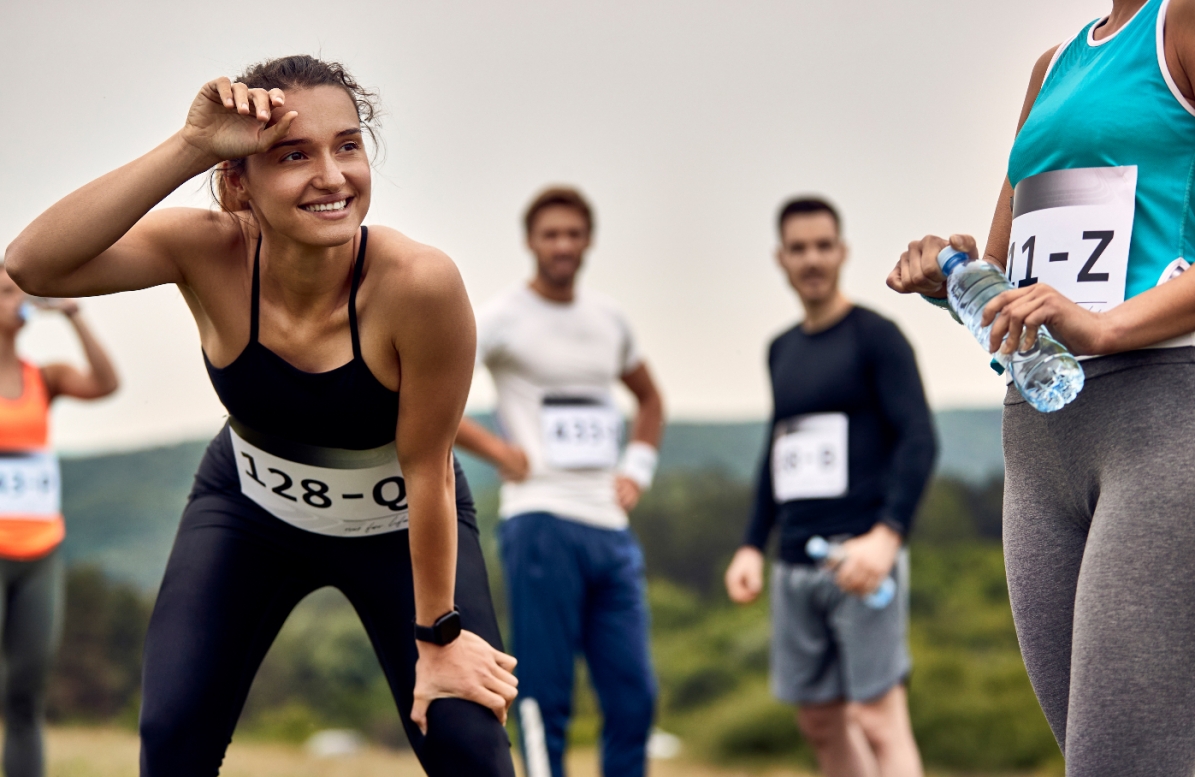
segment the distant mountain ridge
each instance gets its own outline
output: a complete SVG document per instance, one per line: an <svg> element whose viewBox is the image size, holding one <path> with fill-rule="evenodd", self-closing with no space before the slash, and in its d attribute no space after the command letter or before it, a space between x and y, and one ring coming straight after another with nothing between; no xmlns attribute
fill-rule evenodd
<svg viewBox="0 0 1195 777"><path fill-rule="evenodd" d="M151 589L159 583L193 476L208 442L198 441L153 449L62 459L64 511L69 525L64 551L68 561L96 563L112 575ZM660 457L660 470L720 469L735 479L752 479L762 453L766 422L713 423L677 421L668 425ZM976 483L1003 476L999 409L941 411L935 415L940 445L937 473ZM461 463L474 490L481 494L497 487L498 481L493 469L465 454Z"/></svg>

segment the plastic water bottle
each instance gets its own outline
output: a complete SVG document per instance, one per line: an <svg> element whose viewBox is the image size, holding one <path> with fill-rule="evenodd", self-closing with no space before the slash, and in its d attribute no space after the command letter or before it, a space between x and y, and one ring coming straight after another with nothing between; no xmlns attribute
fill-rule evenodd
<svg viewBox="0 0 1195 777"><path fill-rule="evenodd" d="M806 555L824 565L828 561L838 561L845 557L845 553L842 543L830 542L820 536L815 536L809 539L805 547ZM886 608L895 597L896 589L896 582L891 576L887 576L875 590L861 598L867 606L877 610Z"/></svg>
<svg viewBox="0 0 1195 777"><path fill-rule="evenodd" d="M1045 327L1040 327L1035 343L1029 348L1015 352L1011 357L999 352L993 358L1006 369L1011 370L1013 382L1030 405L1042 412L1056 411L1075 399L1084 386L1084 372L1076 359L1061 343L1050 337ZM989 347L992 323L985 327L981 324L983 309L990 300L1013 287L1003 272L997 267L983 260L972 259L965 253L947 245L939 254L937 260L947 279L948 303L982 346Z"/></svg>

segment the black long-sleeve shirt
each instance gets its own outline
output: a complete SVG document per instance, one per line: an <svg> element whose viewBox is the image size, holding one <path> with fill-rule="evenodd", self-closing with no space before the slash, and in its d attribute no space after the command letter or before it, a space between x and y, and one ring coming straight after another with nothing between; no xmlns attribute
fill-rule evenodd
<svg viewBox="0 0 1195 777"><path fill-rule="evenodd" d="M764 550L774 526L779 523L780 558L789 563L811 563L803 548L810 536L863 535L881 521L907 534L937 454L934 433L913 351L895 324L872 311L856 306L840 321L826 330L807 335L799 325L778 336L771 344L768 358L774 401L771 429L797 416L820 413L841 413L847 415L848 465L846 494L836 498L807 498L777 503L773 489L772 468L773 434L768 434L760 467L755 505L744 543Z"/></svg>

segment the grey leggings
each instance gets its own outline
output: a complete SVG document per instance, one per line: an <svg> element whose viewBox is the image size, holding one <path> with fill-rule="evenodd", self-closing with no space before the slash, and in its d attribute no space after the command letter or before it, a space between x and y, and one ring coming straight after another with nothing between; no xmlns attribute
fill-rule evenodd
<svg viewBox="0 0 1195 777"><path fill-rule="evenodd" d="M1075 403L1053 414L1038 413L1010 387L1003 418L1005 461L1004 544L1010 596L1022 654L1040 704L1066 757L1067 775L1189 777L1195 772L1195 347L1129 352L1086 362L1087 384Z"/></svg>
<svg viewBox="0 0 1195 777"><path fill-rule="evenodd" d="M42 777L45 771L42 726L44 715L46 682L60 630L63 595L61 559L57 550L42 558L32 561L18 561L0 558L0 583L3 587L3 595L0 599L0 621L3 625L4 688L3 709L5 728L3 763L5 777Z"/></svg>

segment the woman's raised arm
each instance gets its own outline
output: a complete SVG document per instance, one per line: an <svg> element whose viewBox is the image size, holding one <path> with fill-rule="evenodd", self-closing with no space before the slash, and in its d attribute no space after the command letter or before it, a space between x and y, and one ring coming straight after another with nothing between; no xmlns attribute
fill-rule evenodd
<svg viewBox="0 0 1195 777"><path fill-rule="evenodd" d="M179 186L224 160L240 158L258 153L285 136L296 112L287 113L275 125L268 124L272 108L286 103L282 90L253 90L222 77L204 85L191 106L184 127L152 151L72 192L35 219L9 246L5 254L6 269L22 288L37 295L61 297L88 296L183 281L174 257L179 249L185 249L187 238L202 227L203 210L173 209L147 216L150 210Z"/></svg>

